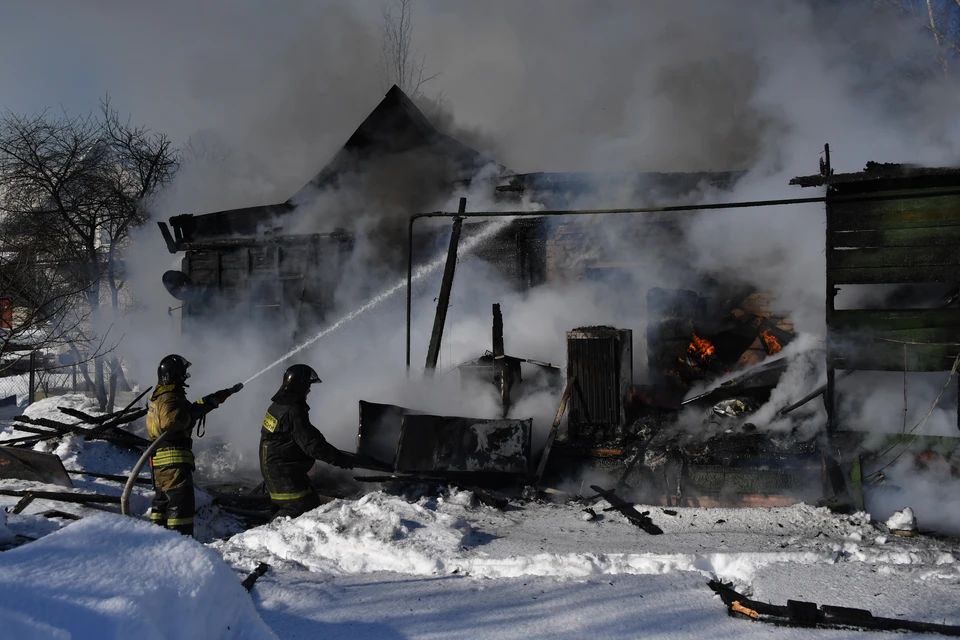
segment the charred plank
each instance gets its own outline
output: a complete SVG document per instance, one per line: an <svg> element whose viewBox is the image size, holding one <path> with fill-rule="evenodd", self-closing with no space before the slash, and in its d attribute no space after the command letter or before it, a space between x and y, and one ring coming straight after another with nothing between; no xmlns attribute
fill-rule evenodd
<svg viewBox="0 0 960 640"><path fill-rule="evenodd" d="M113 496L101 494L87 494L63 492L36 491L22 490L0 489L0 495L24 498L22 497L32 496L32 499L64 502L82 504L92 503L93 504L120 504L120 496Z"/></svg>
<svg viewBox="0 0 960 640"><path fill-rule="evenodd" d="M608 501L611 505L610 510L616 511L620 513L630 522L651 535L659 535L663 534L663 530L656 525L649 517L647 512L640 512L635 509L633 504L628 502L617 496L614 492L595 485L591 485L591 489Z"/></svg>
<svg viewBox="0 0 960 640"><path fill-rule="evenodd" d="M848 628L884 631L911 631L925 633L936 633L947 636L960 637L960 626L947 625L874 616L869 610L826 605L822 605L818 608L815 603L788 600L787 606L780 606L749 599L735 591L731 585L712 580L708 585L721 598L732 616L745 616L758 621L783 626L823 628L827 629Z"/></svg>
<svg viewBox="0 0 960 640"><path fill-rule="evenodd" d="M251 590L258 578L266 574L270 567L270 565L261 562L241 583L244 588L249 592Z"/></svg>

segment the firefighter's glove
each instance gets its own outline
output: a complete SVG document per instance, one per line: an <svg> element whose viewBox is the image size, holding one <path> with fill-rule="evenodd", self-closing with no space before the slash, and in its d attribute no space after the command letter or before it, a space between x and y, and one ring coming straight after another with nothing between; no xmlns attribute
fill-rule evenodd
<svg viewBox="0 0 960 640"><path fill-rule="evenodd" d="M241 383L230 388L221 390L212 395L216 396L215 397L218 405L223 403L229 397L243 388L243 384Z"/></svg>

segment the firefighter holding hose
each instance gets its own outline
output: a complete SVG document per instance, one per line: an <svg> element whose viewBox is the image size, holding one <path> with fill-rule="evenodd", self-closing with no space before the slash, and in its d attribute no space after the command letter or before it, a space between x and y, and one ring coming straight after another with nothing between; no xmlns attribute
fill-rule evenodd
<svg viewBox="0 0 960 640"><path fill-rule="evenodd" d="M181 356L173 354L162 359L158 367L158 383L150 399L146 418L149 438L153 441L165 438L150 459L155 491L150 517L151 521L189 536L193 536L195 509L194 487L192 473L195 468L192 446L192 433L195 426L201 429L207 414L218 407L231 395L241 389L242 384L216 392L192 403L187 399L185 390L191 363Z"/></svg>
<svg viewBox="0 0 960 640"><path fill-rule="evenodd" d="M311 424L306 399L312 385L322 382L315 370L305 364L294 364L285 371L281 387L274 396L262 424L260 444L260 466L265 486L273 503L278 507L277 517L283 516L296 517L320 505L321 501L308 476L316 459L346 469L353 468L353 457L337 449L328 443L318 429Z"/></svg>

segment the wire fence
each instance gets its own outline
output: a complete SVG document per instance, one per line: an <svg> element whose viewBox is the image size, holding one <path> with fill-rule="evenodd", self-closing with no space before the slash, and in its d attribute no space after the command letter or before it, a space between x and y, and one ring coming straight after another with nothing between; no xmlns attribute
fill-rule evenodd
<svg viewBox="0 0 960 640"><path fill-rule="evenodd" d="M73 392L87 392L92 390L80 370L80 366L72 362L68 359L37 350L19 350L5 353L0 361L0 407L22 407L32 403L41 398Z"/></svg>

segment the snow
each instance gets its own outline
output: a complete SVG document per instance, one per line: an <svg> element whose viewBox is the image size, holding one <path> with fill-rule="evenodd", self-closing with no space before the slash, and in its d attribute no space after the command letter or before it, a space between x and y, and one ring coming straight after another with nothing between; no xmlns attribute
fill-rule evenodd
<svg viewBox="0 0 960 640"><path fill-rule="evenodd" d="M650 537L602 501L559 504L513 500L503 512L479 503L471 492L451 489L438 494L372 492L356 500L335 500L295 519L282 519L242 532L240 521L220 513L207 493L197 490L199 543L134 518L125 519L83 506L36 500L23 513L0 516L0 541L16 535L41 539L0 554L0 627L11 637L269 637L298 638L567 638L598 637L863 638L868 633L781 628L727 617L725 606L705 585L710 578L728 581L748 596L782 605L789 599L869 609L878 615L960 625L960 539L925 535L909 538L889 534L900 522L877 523L866 513L839 515L812 506L742 509L640 507L665 533ZM35 446L61 456L67 468L124 475L130 471L138 455L106 443L66 437ZM58 409L65 405L96 414L95 404L81 395L39 401L25 413L70 422ZM120 495L120 483L73 475L77 490ZM241 579L262 561L272 566L248 595L238 586ZM149 509L150 487L137 487L132 500L133 513L142 517ZM83 516L79 522L39 515L51 508ZM0 487L57 490L61 488L7 480ZM170 613L183 609L198 630ZM12 506L19 498L0 496L0 506ZM212 454L228 463L228 446ZM53 573L33 570L53 562ZM21 583L22 594L6 595Z"/></svg>
<svg viewBox="0 0 960 640"><path fill-rule="evenodd" d="M274 567L254 588L256 603L266 622L282 637L419 638L463 637L481 632L484 638L616 636L838 638L864 634L775 628L727 618L724 606L705 586L708 579L731 581L741 592L782 605L789 599L873 609L874 613L960 625L958 543L949 539L889 537L865 512L844 516L803 504L787 508L743 509L672 508L644 507L665 534L651 537L629 523L617 512L603 512L605 501L592 506L598 517L583 521L583 505L521 504L502 512L475 503L470 492L455 491L411 499L376 491L356 501L337 500L294 519L282 519L212 544L241 573L264 561Z"/></svg>
<svg viewBox="0 0 960 640"><path fill-rule="evenodd" d="M98 408L96 400L82 394L66 394L42 399L35 402L24 409L23 415L32 418L46 418L74 424L76 420L59 411L61 407L79 410L92 415L98 415L102 413Z"/></svg>
<svg viewBox="0 0 960 640"><path fill-rule="evenodd" d="M913 510L908 507L896 512L886 521L886 526L892 531L915 531L917 528L916 519Z"/></svg>
<svg viewBox="0 0 960 640"><path fill-rule="evenodd" d="M14 539L14 534L7 525L7 515L5 511L0 511L0 544L9 543Z"/></svg>
<svg viewBox="0 0 960 640"><path fill-rule="evenodd" d="M143 522L121 516L101 514L76 522L38 541L0 554L0 624L10 638L199 638L248 640L276 638L259 616L235 575L213 551L186 537Z"/></svg>
<svg viewBox="0 0 960 640"><path fill-rule="evenodd" d="M412 503L399 497L376 491L356 501L336 500L296 519L281 519L213 544L227 559L239 564L260 561L332 574L392 571L416 575L464 575L494 579L533 576L572 578L619 574L659 574L682 570L747 586L758 570L772 564L831 564L842 561L903 564L918 562L953 562L948 547L928 541L922 544L881 540L866 514L838 518L825 509L802 505L786 508L758 509L680 509L674 517L652 507L650 517L666 532L661 536L646 536L617 513L606 513L589 522L581 519L582 511L573 506L530 504L520 510L505 513L471 504L469 492L454 491L438 498L424 497Z"/></svg>
<svg viewBox="0 0 960 640"><path fill-rule="evenodd" d="M140 456L139 452L119 448L106 441L88 440L78 436L65 436L36 443L32 449L60 456L66 470L128 476ZM22 514L10 515L8 524L15 534L36 538L57 530L68 522L57 518L49 519L36 515L52 509L86 517L99 511L94 507L43 500L34 500ZM196 537L203 542L242 531L242 525L238 519L221 511L212 501L211 495L197 488L195 495L197 508ZM61 407L73 408L95 416L100 414L96 400L82 394L66 394L61 396L42 399L25 408L22 413L31 418L45 418L69 424L79 422L60 411ZM88 476L71 474L71 479L77 491L119 496L123 488L122 483ZM137 485L131 496L131 512L144 517L149 511L154 490L147 485ZM62 491L63 487L19 480L0 480L0 488L48 491ZM0 438L27 436L33 434L16 430L16 423L7 423L0 431ZM11 506L18 501L17 497L0 496L0 506ZM131 431L144 436L142 423L123 426ZM136 395L130 394L128 399L118 398L119 407L132 400ZM140 477L149 477L143 471Z"/></svg>

